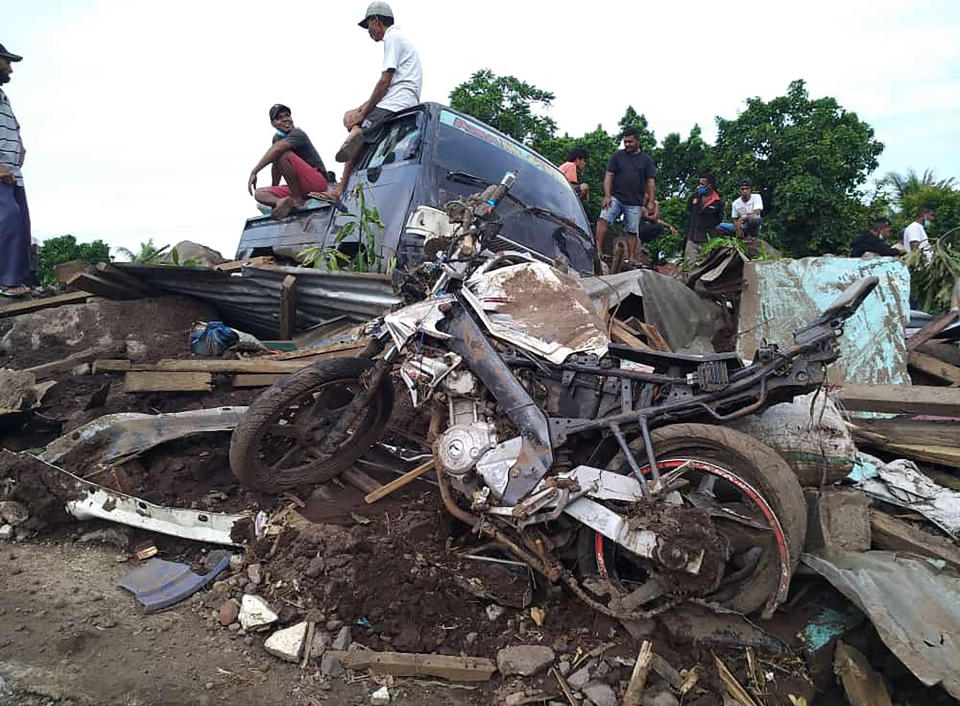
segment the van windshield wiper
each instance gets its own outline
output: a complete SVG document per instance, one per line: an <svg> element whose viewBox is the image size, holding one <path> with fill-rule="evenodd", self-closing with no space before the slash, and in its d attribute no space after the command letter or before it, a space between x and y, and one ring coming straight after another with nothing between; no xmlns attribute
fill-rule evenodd
<svg viewBox="0 0 960 706"><path fill-rule="evenodd" d="M590 238L590 234L574 221L558 215L553 212L538 206L529 206L519 199L508 192L505 197L518 205L523 211L532 215L548 218L556 222L574 229ZM446 179L456 182L485 187L493 183L475 175L460 171L449 171Z"/></svg>

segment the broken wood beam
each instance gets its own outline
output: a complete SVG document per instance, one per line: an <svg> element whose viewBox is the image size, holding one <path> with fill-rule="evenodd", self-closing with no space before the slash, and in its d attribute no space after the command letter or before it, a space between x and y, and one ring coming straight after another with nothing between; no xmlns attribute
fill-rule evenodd
<svg viewBox="0 0 960 706"><path fill-rule="evenodd" d="M70 284L91 293L105 298L117 300L129 300L143 298L144 294L140 291L129 287L111 278L109 279L100 275L87 272L81 272L71 280Z"/></svg>
<svg viewBox="0 0 960 706"><path fill-rule="evenodd" d="M380 483L361 470L351 466L341 473L340 478L367 494L375 492L383 488Z"/></svg>
<svg viewBox="0 0 960 706"><path fill-rule="evenodd" d="M655 350L666 352L673 352L670 346L660 333L656 327L640 320L636 317L631 317L624 322L630 329L646 337L648 344Z"/></svg>
<svg viewBox="0 0 960 706"><path fill-rule="evenodd" d="M93 296L89 291L78 291L65 294L20 302L0 307L0 318L25 314L69 304L83 303Z"/></svg>
<svg viewBox="0 0 960 706"><path fill-rule="evenodd" d="M908 351L908 366L919 371L945 381L952 386L960 385L960 367L944 362L930 355L914 350Z"/></svg>
<svg viewBox="0 0 960 706"><path fill-rule="evenodd" d="M130 371L125 374L124 383L124 392L209 392L212 388L212 377L210 373L196 372L170 372Z"/></svg>
<svg viewBox="0 0 960 706"><path fill-rule="evenodd" d="M241 373L235 375L232 382L233 388L242 388L265 387L270 386L283 379L287 375L279 373Z"/></svg>
<svg viewBox="0 0 960 706"><path fill-rule="evenodd" d="M271 265L275 264L276 260L275 256L257 256L250 258L225 262L215 266L213 269L225 272L232 272L241 270L244 265L256 266Z"/></svg>
<svg viewBox="0 0 960 706"><path fill-rule="evenodd" d="M653 659L652 644L648 641L644 640L640 650L627 688L622 702L623 706L640 706L649 670Z"/></svg>
<svg viewBox="0 0 960 706"><path fill-rule="evenodd" d="M367 494L364 498L365 503L370 504L375 502L403 487L433 468L434 464L433 458L414 469L393 480L377 489Z"/></svg>
<svg viewBox="0 0 960 706"><path fill-rule="evenodd" d="M888 412L904 414L917 414L956 417L960 415L960 388L928 386L847 384L832 393L845 410L858 411Z"/></svg>
<svg viewBox="0 0 960 706"><path fill-rule="evenodd" d="M31 367L23 371L33 373L38 380L62 370L72 368L81 363L87 362L101 355L117 354L125 351L126 347L124 343L114 343L92 347L82 350L55 361Z"/></svg>
<svg viewBox="0 0 960 706"><path fill-rule="evenodd" d="M493 661L487 658L392 652L378 652L370 650L358 650L348 651L328 650L323 654L336 658L344 668L356 671L367 669L377 674L386 674L398 677L409 677L430 676L455 681L477 682L489 680L496 670L496 666Z"/></svg>
<svg viewBox="0 0 960 706"><path fill-rule="evenodd" d="M97 263L96 268L97 272L108 280L112 280L123 286L135 291L139 292L146 297L160 296L160 292L144 281L138 279L110 263Z"/></svg>
<svg viewBox="0 0 960 706"><path fill-rule="evenodd" d="M945 363L956 366L960 366L960 347L956 343L934 342L927 342L916 347L915 351L929 355Z"/></svg>
<svg viewBox="0 0 960 706"><path fill-rule="evenodd" d="M960 310L954 310L941 316L927 324L914 334L906 339L906 346L909 351L915 350L919 346L935 338L944 330L956 322L960 319Z"/></svg>
<svg viewBox="0 0 960 706"><path fill-rule="evenodd" d="M280 300L280 338L288 341L291 337L296 325L296 316L297 294L296 289L297 279L295 275L287 275L282 281L281 285Z"/></svg>
<svg viewBox="0 0 960 706"><path fill-rule="evenodd" d="M82 260L72 260L67 262L61 263L54 266L54 275L58 283L62 285L67 284L80 273L90 268L90 263Z"/></svg>
<svg viewBox="0 0 960 706"><path fill-rule="evenodd" d="M643 342L626 328L622 322L615 318L610 321L610 337L615 341L642 350L652 350L652 348Z"/></svg>
<svg viewBox="0 0 960 706"><path fill-rule="evenodd" d="M855 441L864 440L870 444L870 435L877 435L886 443L944 446L960 446L960 422L928 420L900 417L889 419L857 419L855 424L850 427Z"/></svg>
<svg viewBox="0 0 960 706"><path fill-rule="evenodd" d="M947 538L926 532L907 522L872 508L869 512L872 535L872 544L878 548L893 551L904 551L935 559L942 560L956 569L960 571L960 548Z"/></svg>

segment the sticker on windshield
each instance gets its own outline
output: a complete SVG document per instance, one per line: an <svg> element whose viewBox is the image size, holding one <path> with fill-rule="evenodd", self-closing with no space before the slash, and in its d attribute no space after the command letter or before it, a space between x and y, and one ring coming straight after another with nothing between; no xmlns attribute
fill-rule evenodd
<svg viewBox="0 0 960 706"><path fill-rule="evenodd" d="M448 125L487 142L533 166L566 186L567 182L566 177L550 164L529 150L524 148L513 142L498 135L486 127L446 110L442 110L440 117L441 123Z"/></svg>

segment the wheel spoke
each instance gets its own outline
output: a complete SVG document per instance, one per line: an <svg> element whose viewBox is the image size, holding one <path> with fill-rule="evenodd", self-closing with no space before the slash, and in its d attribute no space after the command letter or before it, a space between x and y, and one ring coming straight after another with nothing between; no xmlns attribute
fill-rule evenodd
<svg viewBox="0 0 960 706"><path fill-rule="evenodd" d="M276 462L270 465L271 470L281 470L283 465L294 457L298 453L304 452L308 455L314 455L314 451L311 447L304 445L297 444L292 447Z"/></svg>

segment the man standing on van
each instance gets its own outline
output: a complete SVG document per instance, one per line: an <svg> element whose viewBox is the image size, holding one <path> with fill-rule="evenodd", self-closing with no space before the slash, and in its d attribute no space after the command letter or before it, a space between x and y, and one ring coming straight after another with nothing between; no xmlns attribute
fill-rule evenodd
<svg viewBox="0 0 960 706"><path fill-rule="evenodd" d="M622 213L624 217L624 230L628 236L628 257L631 264L638 264L636 254L639 228L643 208L652 214L656 174L657 170L651 158L639 150L639 135L635 128L627 128L622 135L624 149L615 152L608 163L603 184L604 194L601 213L596 228L597 255L602 258L604 242L609 225L613 224Z"/></svg>
<svg viewBox="0 0 960 706"><path fill-rule="evenodd" d="M381 136L385 124L393 114L419 104L422 84L422 70L418 53L406 36L394 26L394 14L386 2L373 2L368 7L364 18L359 24L375 42L384 41L384 54L382 72L368 100L356 109L348 111L344 116L344 124L350 134L336 155L337 161L346 163L341 181L329 194L334 197L340 197L364 144L376 142Z"/></svg>

